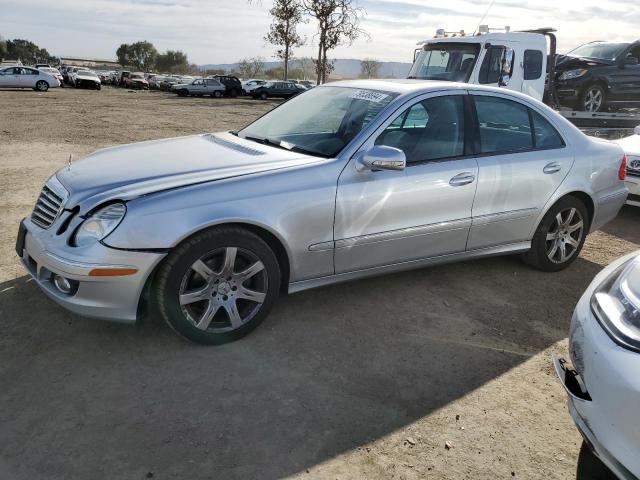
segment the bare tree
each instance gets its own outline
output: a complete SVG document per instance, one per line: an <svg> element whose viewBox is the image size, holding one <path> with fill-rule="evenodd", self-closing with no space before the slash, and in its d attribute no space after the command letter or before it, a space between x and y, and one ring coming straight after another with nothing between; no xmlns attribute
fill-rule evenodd
<svg viewBox="0 0 640 480"><path fill-rule="evenodd" d="M381 64L378 60L370 58L366 58L361 61L361 70L360 77L369 79L377 77L378 75Z"/></svg>
<svg viewBox="0 0 640 480"><path fill-rule="evenodd" d="M293 48L300 47L305 43L305 39L300 36L297 32L297 27L303 20L303 16L304 10L299 0L274 0L273 6L270 10L270 13L273 18L269 33L265 36L265 40L275 46L280 47L276 53L276 57L283 61L284 75L284 80L287 80L290 60L293 55Z"/></svg>
<svg viewBox="0 0 640 480"><path fill-rule="evenodd" d="M364 9L357 6L356 0L301 0L307 14L317 20L318 55L315 61L318 84L324 83L332 68L332 64L327 61L327 52L343 44L350 44L362 35L369 36L360 26L360 20L365 13Z"/></svg>
<svg viewBox="0 0 640 480"><path fill-rule="evenodd" d="M264 60L260 57L254 57L252 58L247 58L243 59L238 62L238 68L240 75L243 79L247 79L255 77L261 75L264 71Z"/></svg>

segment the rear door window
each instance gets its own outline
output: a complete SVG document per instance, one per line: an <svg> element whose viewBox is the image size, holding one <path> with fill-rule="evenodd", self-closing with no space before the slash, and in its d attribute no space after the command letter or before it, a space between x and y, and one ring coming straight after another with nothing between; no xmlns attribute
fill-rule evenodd
<svg viewBox="0 0 640 480"><path fill-rule="evenodd" d="M564 140L556 129L541 115L531 109L531 113L534 129L535 149L546 149L561 148L565 146Z"/></svg>

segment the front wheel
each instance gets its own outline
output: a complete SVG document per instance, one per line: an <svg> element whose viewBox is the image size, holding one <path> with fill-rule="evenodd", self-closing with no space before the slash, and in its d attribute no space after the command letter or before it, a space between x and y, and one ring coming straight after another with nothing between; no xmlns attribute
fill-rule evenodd
<svg viewBox="0 0 640 480"><path fill-rule="evenodd" d="M177 92L179 96L185 97L189 95L189 94L188 90L184 89L181 89Z"/></svg>
<svg viewBox="0 0 640 480"><path fill-rule="evenodd" d="M281 275L276 256L268 245L258 236L244 229L233 227L218 227L201 232L186 240L169 255L159 270L155 287L155 300L163 317L175 331L192 341L205 344L220 344L239 339L259 325L268 314L279 293Z"/></svg>
<svg viewBox="0 0 640 480"><path fill-rule="evenodd" d="M583 247L590 223L587 210L582 201L575 197L569 196L558 201L546 214L537 229L532 240L532 249L522 256L525 262L543 271L554 272L562 270L571 265L579 255Z"/></svg>
<svg viewBox="0 0 640 480"><path fill-rule="evenodd" d="M36 83L36 90L38 91L45 92L49 89L49 85L46 81L42 80L41 80Z"/></svg>
<svg viewBox="0 0 640 480"><path fill-rule="evenodd" d="M265 92L263 92L260 94L260 98L263 100L267 100L268 98L268 94Z"/></svg>
<svg viewBox="0 0 640 480"><path fill-rule="evenodd" d="M221 98L222 96L222 92L218 90L216 92L215 90L212 96L215 98Z"/></svg>
<svg viewBox="0 0 640 480"><path fill-rule="evenodd" d="M581 107L585 112L595 113L605 111L607 106L606 92L603 86L594 83L585 89L582 96Z"/></svg>

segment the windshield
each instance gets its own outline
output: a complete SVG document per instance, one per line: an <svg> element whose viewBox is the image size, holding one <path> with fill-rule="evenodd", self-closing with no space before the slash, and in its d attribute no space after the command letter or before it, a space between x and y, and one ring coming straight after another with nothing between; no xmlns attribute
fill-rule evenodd
<svg viewBox="0 0 640 480"><path fill-rule="evenodd" d="M240 137L312 155L330 158L335 156L393 100L398 94L384 91L341 87L323 87L308 91L293 98L265 115L238 133Z"/></svg>
<svg viewBox="0 0 640 480"><path fill-rule="evenodd" d="M455 43L449 44L441 43L427 44L419 54L414 63L409 74L410 78L464 82L468 81L475 65L480 48L480 44L469 44Z"/></svg>
<svg viewBox="0 0 640 480"><path fill-rule="evenodd" d="M591 43L578 47L566 55L573 56L608 60L613 61L630 45L627 43Z"/></svg>

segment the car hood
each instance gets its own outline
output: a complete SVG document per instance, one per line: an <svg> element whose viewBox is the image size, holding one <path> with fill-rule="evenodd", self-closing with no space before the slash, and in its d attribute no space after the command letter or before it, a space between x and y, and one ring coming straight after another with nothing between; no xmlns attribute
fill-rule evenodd
<svg viewBox="0 0 640 480"><path fill-rule="evenodd" d="M113 199L126 200L164 190L239 176L327 161L326 159L295 153L245 140L228 133L215 133L143 142L101 149L57 172L57 178L70 193L66 208L73 208L79 204L83 210Z"/></svg>
<svg viewBox="0 0 640 480"><path fill-rule="evenodd" d="M75 78L77 79L88 80L96 81L100 81L99 77L91 75L81 74L76 74Z"/></svg>
<svg viewBox="0 0 640 480"><path fill-rule="evenodd" d="M584 68L588 68L596 66L612 65L615 63L607 60L566 55L558 55L556 59L556 68L561 71L564 71L572 69Z"/></svg>

